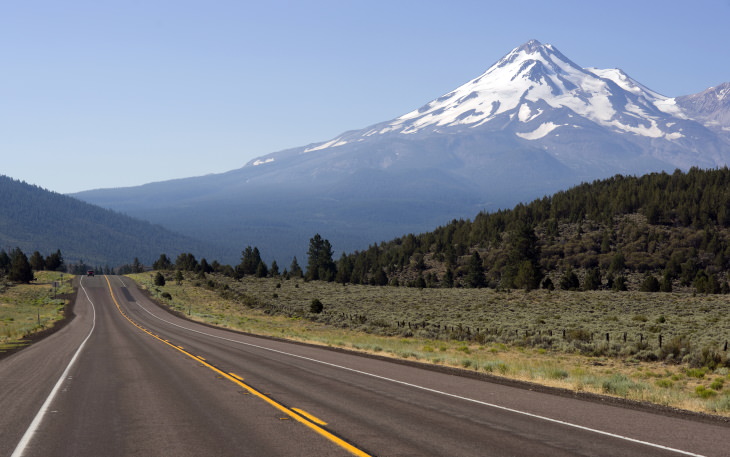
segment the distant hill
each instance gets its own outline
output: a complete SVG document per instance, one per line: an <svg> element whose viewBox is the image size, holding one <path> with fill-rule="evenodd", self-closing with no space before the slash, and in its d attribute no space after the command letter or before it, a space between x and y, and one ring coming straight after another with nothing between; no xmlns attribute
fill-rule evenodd
<svg viewBox="0 0 730 457"><path fill-rule="evenodd" d="M392 283L424 287L465 287L482 286L508 288L564 287L570 289L629 288L655 291L688 288L701 292L730 293L730 169L723 168L712 170L692 169L688 172L654 173L639 177L618 176L578 186L509 210L479 214L472 220L455 220L430 232L417 235L410 234L340 258L338 265L338 281L355 283ZM481 283L473 283L478 272Z"/></svg>
<svg viewBox="0 0 730 457"><path fill-rule="evenodd" d="M725 84L696 96L672 98L655 93L618 69L581 68L553 46L532 40L512 50L478 77L400 117L361 129L346 132L328 141L277 152L256 158L240 169L220 174L150 184L131 188L95 190L74 194L82 200L151 221L196 238L225 243L232 251L246 245L258 245L263 256L286 265L293 254L302 257L310 237L318 232L330 240L336 252L367 248L368 244L409 233L427 231L454 218L470 217L482 210L495 211L579 184L620 174L633 175L695 167L711 168L730 164L730 92Z"/></svg>
<svg viewBox="0 0 730 457"><path fill-rule="evenodd" d="M113 267L132 262L135 257L148 266L164 252L174 260L176 255L182 252L190 252L212 260L226 252L208 244L172 232L159 226L92 205L70 197L0 175L0 249L8 251L18 246L29 255L36 250L46 256L60 249L66 263L82 261L88 264Z"/></svg>

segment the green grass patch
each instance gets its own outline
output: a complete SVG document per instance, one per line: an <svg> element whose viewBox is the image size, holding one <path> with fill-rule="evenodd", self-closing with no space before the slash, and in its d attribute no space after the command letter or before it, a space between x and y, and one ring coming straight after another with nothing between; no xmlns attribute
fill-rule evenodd
<svg viewBox="0 0 730 457"><path fill-rule="evenodd" d="M73 276L54 272L35 272L36 281L29 284L4 284L0 293L0 353L27 344L22 340L28 336L51 327L64 316L64 309L68 301L61 297L74 291L71 282Z"/></svg>

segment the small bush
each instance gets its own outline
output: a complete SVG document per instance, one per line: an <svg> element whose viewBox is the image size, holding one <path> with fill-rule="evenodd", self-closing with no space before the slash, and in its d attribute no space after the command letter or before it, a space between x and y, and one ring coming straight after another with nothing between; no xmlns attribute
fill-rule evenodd
<svg viewBox="0 0 730 457"><path fill-rule="evenodd" d="M710 384L710 388L717 391L722 390L724 383L724 382L723 378L717 378Z"/></svg>
<svg viewBox="0 0 730 457"><path fill-rule="evenodd" d="M679 362L683 359L684 356L690 353L691 347L688 339L678 336L677 336L663 344L660 353L660 358L664 360Z"/></svg>
<svg viewBox="0 0 730 457"><path fill-rule="evenodd" d="M154 284L157 286L164 286L166 282L165 278L162 274L161 272L157 272L154 278Z"/></svg>
<svg viewBox="0 0 730 457"><path fill-rule="evenodd" d="M700 379L704 377L707 372L707 369L703 367L704 368L690 368L685 370L685 374L689 377Z"/></svg>
<svg viewBox="0 0 730 457"><path fill-rule="evenodd" d="M697 368L706 367L711 370L712 370L723 364L723 358L721 354L713 349L705 346L699 353L696 352L691 354L689 361L690 366Z"/></svg>
<svg viewBox="0 0 730 457"><path fill-rule="evenodd" d="M704 385L700 385L695 388L695 392L698 397L705 399L716 396L717 394L718 393L711 389L707 389Z"/></svg>
<svg viewBox="0 0 730 457"><path fill-rule="evenodd" d="M314 314L318 314L323 312L324 308L324 306L319 299L312 299L312 300L310 304L310 312Z"/></svg>
<svg viewBox="0 0 730 457"><path fill-rule="evenodd" d="M640 383L636 383L624 375L620 374L615 374L603 381L601 385L604 392L610 394L617 395L623 397L627 397L631 391L640 391L644 390L646 386Z"/></svg>

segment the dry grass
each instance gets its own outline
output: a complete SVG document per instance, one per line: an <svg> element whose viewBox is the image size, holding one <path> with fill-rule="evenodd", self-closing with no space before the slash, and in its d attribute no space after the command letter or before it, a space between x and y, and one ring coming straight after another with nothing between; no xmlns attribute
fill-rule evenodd
<svg viewBox="0 0 730 457"><path fill-rule="evenodd" d="M63 314L66 301L55 296L72 292L71 281L72 275L63 275L63 282L61 278L61 274L56 272L35 272L36 280L30 284L5 285L0 292L0 352L24 344L23 338L39 331L49 328L57 321L63 318ZM59 286L54 288L54 282Z"/></svg>
<svg viewBox="0 0 730 457"><path fill-rule="evenodd" d="M180 285L174 283L170 273L166 287L152 285L152 274L131 275L137 282L174 309L188 314L193 319L248 332L491 373L495 375L578 391L592 392L730 417L730 371L722 366L692 368L690 348L714 347L722 357L721 344L730 334L729 299L724 296L693 296L689 294L662 294L598 292L501 292L485 289L417 289L344 285L296 280L246 278L238 282L218 275L205 278L189 277ZM649 361L666 353L668 341L681 335L684 353L655 361ZM309 313L310 302L316 298L324 304L325 312L317 315ZM659 350L657 337L662 334L665 347ZM578 335L573 339L561 337L564 328L567 335ZM171 299L160 298L162 293L170 293ZM609 333L610 342L605 343L605 333ZM639 334L646 340L641 346Z"/></svg>

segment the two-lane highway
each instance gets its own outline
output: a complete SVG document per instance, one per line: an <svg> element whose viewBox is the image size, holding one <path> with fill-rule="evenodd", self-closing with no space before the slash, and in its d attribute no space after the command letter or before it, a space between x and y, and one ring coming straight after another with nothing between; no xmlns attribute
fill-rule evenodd
<svg viewBox="0 0 730 457"><path fill-rule="evenodd" d="M0 363L0 454L33 456L174 455L328 456L333 455L424 456L548 455L553 456L667 456L688 455L727 456L730 452L730 428L723 424L694 421L525 390L387 361L314 347L252 337L205 326L174 317L149 301L128 278L114 277L83 278L76 309L78 316L66 329ZM88 336L72 365L68 363ZM57 380L59 388L51 395Z"/></svg>

